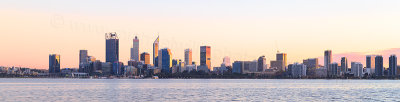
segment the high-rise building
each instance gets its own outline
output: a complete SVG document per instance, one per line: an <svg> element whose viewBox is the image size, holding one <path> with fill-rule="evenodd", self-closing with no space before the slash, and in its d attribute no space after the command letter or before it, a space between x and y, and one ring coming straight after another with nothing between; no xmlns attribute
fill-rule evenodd
<svg viewBox="0 0 400 102"><path fill-rule="evenodd" d="M144 53L140 54L140 61L143 61L145 65L146 64L150 64L150 54L146 52L142 52Z"/></svg>
<svg viewBox="0 0 400 102"><path fill-rule="evenodd" d="M192 65L192 50L190 49L185 49L184 55L185 53L184 57L185 57L184 61L185 60L184 64L185 62L185 65Z"/></svg>
<svg viewBox="0 0 400 102"><path fill-rule="evenodd" d="M380 55L376 55L378 56L375 56L375 75L379 77L385 76L384 75L383 60L383 57Z"/></svg>
<svg viewBox="0 0 400 102"><path fill-rule="evenodd" d="M159 52L158 61L159 68L161 68L161 72L164 73L169 73L172 71L170 70L172 66L172 54L170 50L171 49L165 48L163 50L162 48Z"/></svg>
<svg viewBox="0 0 400 102"><path fill-rule="evenodd" d="M231 66L231 64L230 57L226 56L223 58L223 63L222 64L227 67L227 66Z"/></svg>
<svg viewBox="0 0 400 102"><path fill-rule="evenodd" d="M212 70L211 63L211 47L209 46L201 46L200 49L200 66L207 66L209 70Z"/></svg>
<svg viewBox="0 0 400 102"><path fill-rule="evenodd" d="M244 62L242 61L235 61L233 64L232 74L233 73L242 74L244 69Z"/></svg>
<svg viewBox="0 0 400 102"><path fill-rule="evenodd" d="M351 62L351 71L354 75L354 77L361 77L359 78L363 77L363 65L359 62Z"/></svg>
<svg viewBox="0 0 400 102"><path fill-rule="evenodd" d="M257 64L258 66L257 60L253 61L245 61L245 68L244 68L246 73L252 73L257 72Z"/></svg>
<svg viewBox="0 0 400 102"><path fill-rule="evenodd" d="M282 62L282 65L278 68L281 70L285 71L287 64L287 54L285 53L277 53L276 56L276 60Z"/></svg>
<svg viewBox="0 0 400 102"><path fill-rule="evenodd" d="M88 63L88 51L86 50L80 50L79 57L79 64Z"/></svg>
<svg viewBox="0 0 400 102"><path fill-rule="evenodd" d="M60 55L56 54L50 54L49 57L49 73L60 73Z"/></svg>
<svg viewBox="0 0 400 102"><path fill-rule="evenodd" d="M256 68L258 63L256 62L258 61L235 61L233 64L233 73L245 74L252 73L256 72Z"/></svg>
<svg viewBox="0 0 400 102"><path fill-rule="evenodd" d="M317 68L319 63L318 62L318 58L311 58L303 60L303 65L304 63L307 67L308 68Z"/></svg>
<svg viewBox="0 0 400 102"><path fill-rule="evenodd" d="M273 69L280 70L281 71L285 71L283 70L282 69L283 63L281 62L283 61L270 61L270 68Z"/></svg>
<svg viewBox="0 0 400 102"><path fill-rule="evenodd" d="M113 75L122 75L124 73L123 70L124 64L121 62L115 62L113 63L112 64L112 69Z"/></svg>
<svg viewBox="0 0 400 102"><path fill-rule="evenodd" d="M139 40L136 35L134 40L133 38L133 47L131 49L131 60L140 61L139 56Z"/></svg>
<svg viewBox="0 0 400 102"><path fill-rule="evenodd" d="M305 59L303 60L303 64L306 65L307 69L307 75L309 75L314 76L315 74L316 69L318 66L319 65L318 58L308 58L310 59Z"/></svg>
<svg viewBox="0 0 400 102"><path fill-rule="evenodd" d="M80 71L87 63L88 65L89 59L88 60L89 55L88 57L88 51L86 50L80 50L79 57L79 67Z"/></svg>
<svg viewBox="0 0 400 102"><path fill-rule="evenodd" d="M181 59L173 59L172 62L172 67L170 72L174 73L181 72L181 70L185 69L184 68L184 64Z"/></svg>
<svg viewBox="0 0 400 102"><path fill-rule="evenodd" d="M258 58L257 65L257 72L262 72L266 70L266 60L265 56L262 56Z"/></svg>
<svg viewBox="0 0 400 102"><path fill-rule="evenodd" d="M113 33L106 33L106 58L106 62L112 62L110 63L119 62L119 39L116 33L115 32Z"/></svg>
<svg viewBox="0 0 400 102"><path fill-rule="evenodd" d="M342 75L346 74L346 73L348 70L348 62L346 57L342 57L341 60L341 66L340 75Z"/></svg>
<svg viewBox="0 0 400 102"><path fill-rule="evenodd" d="M329 77L329 73L333 73L331 72L332 70L330 67L330 65L332 61L332 51L330 50L326 50L324 53L324 66L327 70L328 75Z"/></svg>
<svg viewBox="0 0 400 102"><path fill-rule="evenodd" d="M389 58L389 69L388 73L390 73L388 75L393 77L396 76L397 76L397 59L396 55L391 55Z"/></svg>
<svg viewBox="0 0 400 102"><path fill-rule="evenodd" d="M102 62L101 65L101 70L103 75L109 75L113 74L112 71L113 71L112 67L112 63L108 62Z"/></svg>
<svg viewBox="0 0 400 102"><path fill-rule="evenodd" d="M375 68L375 56L373 55L367 55L366 58L366 68Z"/></svg>
<svg viewBox="0 0 400 102"><path fill-rule="evenodd" d="M155 67L158 67L158 63L157 60L158 62L158 58L159 44L159 35L154 42L153 45L153 63Z"/></svg>
<svg viewBox="0 0 400 102"><path fill-rule="evenodd" d="M296 78L300 78L305 76L307 75L306 71L307 73L307 69L306 65L297 63L293 63L295 64L291 64L288 66L288 70L292 76L292 77Z"/></svg>
<svg viewBox="0 0 400 102"><path fill-rule="evenodd" d="M340 72L340 68L339 68L337 63L331 63L329 66L330 70L331 69L330 73L328 73L328 77L338 77Z"/></svg>

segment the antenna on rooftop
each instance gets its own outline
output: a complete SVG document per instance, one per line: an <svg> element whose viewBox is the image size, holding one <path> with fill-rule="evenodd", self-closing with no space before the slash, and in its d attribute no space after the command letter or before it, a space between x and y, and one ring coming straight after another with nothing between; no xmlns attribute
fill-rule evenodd
<svg viewBox="0 0 400 102"><path fill-rule="evenodd" d="M280 53L278 45L276 39L275 42L277 53Z"/></svg>

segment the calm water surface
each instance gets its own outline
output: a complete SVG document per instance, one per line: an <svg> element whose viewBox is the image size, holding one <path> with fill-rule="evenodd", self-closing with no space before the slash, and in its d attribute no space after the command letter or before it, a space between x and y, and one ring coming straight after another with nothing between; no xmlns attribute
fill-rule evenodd
<svg viewBox="0 0 400 102"><path fill-rule="evenodd" d="M23 102L32 101L65 101L69 102L102 101L139 101L137 102L153 101L157 102L164 101L251 101L400 101L400 80L288 80L272 79L268 80L262 79L157 79L159 80L147 79L134 80L132 79L6 79L0 79L0 102L17 101Z"/></svg>

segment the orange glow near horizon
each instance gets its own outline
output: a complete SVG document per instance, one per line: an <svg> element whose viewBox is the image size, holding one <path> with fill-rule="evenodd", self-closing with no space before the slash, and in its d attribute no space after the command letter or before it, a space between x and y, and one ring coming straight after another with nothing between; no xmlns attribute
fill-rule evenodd
<svg viewBox="0 0 400 102"><path fill-rule="evenodd" d="M297 4L290 4L278 1L232 1L227 4L220 1L209 1L213 3L202 1L190 1L174 4L166 2L152 3L145 1L129 1L123 2L118 0L111 3L100 1L88 6L92 2L86 1L63 1L57 2L44 1L21 3L10 1L0 1L2 15L0 21L0 26L2 33L0 39L0 66L10 66L48 69L48 57L49 53L60 54L62 68L77 68L79 61L79 50L84 49L88 50L88 55L92 56L101 61L105 61L105 42L104 33L117 32L120 39L120 61L126 63L130 58L130 49L132 45L132 40L136 35L140 41L140 51L150 53L150 64L153 59L153 41L160 35L159 49L166 48L171 49L173 59L184 59L184 50L190 48L193 52L193 61L200 65L200 46L206 45L211 46L211 59L212 67L219 66L225 56L229 56L232 62L236 60L245 61L255 60L260 56L265 56L268 62L275 59L276 50L287 54L288 64L299 62L308 58L320 58L319 64L323 65L322 59L324 50L331 49L333 53L333 62L340 62L340 57L348 57L349 62L354 61L365 63L365 55L374 54L381 54L384 58L384 65L388 66L389 55L394 54L400 56L399 40L400 14L399 1L390 1L379 3L372 1L357 2L353 1L304 1Z"/></svg>

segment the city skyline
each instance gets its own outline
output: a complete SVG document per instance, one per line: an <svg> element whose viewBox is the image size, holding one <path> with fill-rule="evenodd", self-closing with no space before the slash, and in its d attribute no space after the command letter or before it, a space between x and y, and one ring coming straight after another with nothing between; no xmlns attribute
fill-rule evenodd
<svg viewBox="0 0 400 102"><path fill-rule="evenodd" d="M367 102L372 101L400 101L400 84L400 63L398 59L400 55L400 0L0 0L0 28L1 33L0 42L0 93L0 102L28 102L32 101L69 102L128 102L132 101L143 102L183 102L187 101L224 102L238 101L243 102L268 102L272 101L293 102L314 101L318 102L345 101Z"/></svg>
<svg viewBox="0 0 400 102"><path fill-rule="evenodd" d="M211 58L212 66L219 66L225 56L230 56L231 62L243 60L255 60L260 56L265 55L267 62L275 59L276 50L287 54L288 65L309 58L319 58L319 64L323 66L323 51L328 49L332 50L332 62L340 63L340 57L347 57L349 64L353 61L360 62L365 65L365 55L383 55L384 65L387 69L390 54L400 55L397 40L400 36L397 25L400 21L396 19L400 17L398 1L389 1L377 3L372 0L367 0L361 3L356 1L318 1L310 2L306 1L300 2L292 0L286 0L298 4L289 4L278 1L251 1L247 2L233 1L227 6L222 0L209 5L207 1L194 1L182 2L174 8L168 8L165 2L150 3L146 1L130 1L126 3L121 1L114 1L110 4L100 1L92 6L85 7L91 2L85 1L62 1L58 3L44 0L42 1L26 1L26 3L15 3L15 1L4 1L1 5L4 16L0 21L5 23L0 24L6 36L1 37L0 41L2 50L0 62L0 66L17 66L44 69L48 69L48 53L61 54L61 68L78 68L79 50L84 49L92 56L101 61L105 59L104 33L111 32L118 32L120 40L120 61L126 63L130 58L130 50L135 35L140 39L140 53L147 51L152 59L152 44L155 38L160 35L160 48L170 48L174 59L184 59L184 49L191 48L193 52L193 61L199 63L200 46L207 45L212 47L212 54ZM301 46L301 45L313 44L315 46ZM178 10L179 7L188 9ZM202 8L206 6L211 8ZM100 13L97 11L105 11Z"/></svg>

